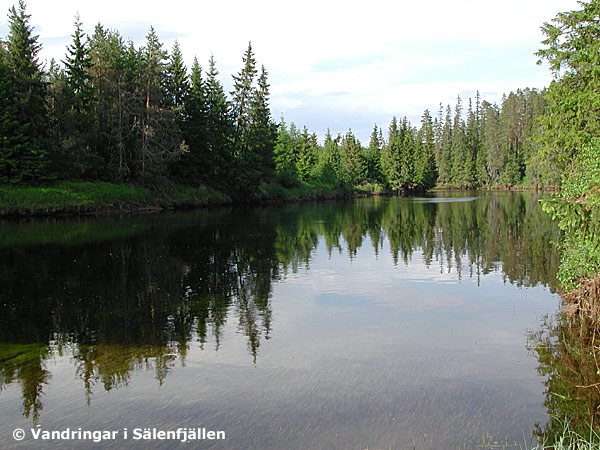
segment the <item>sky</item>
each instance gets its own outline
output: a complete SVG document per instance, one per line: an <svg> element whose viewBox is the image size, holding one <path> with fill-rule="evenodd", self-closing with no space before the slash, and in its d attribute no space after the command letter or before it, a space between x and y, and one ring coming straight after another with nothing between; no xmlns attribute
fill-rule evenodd
<svg viewBox="0 0 600 450"><path fill-rule="evenodd" d="M80 0L27 0L27 11L43 46L40 58L62 60L74 29L75 15L79 13L85 31L91 34L96 23L119 30L122 35L141 46L150 26L154 27L165 48L170 50L177 38L189 68L195 55L203 67L208 67L208 59L213 53L225 89L231 91L231 76L242 68L242 56L251 40L257 64L266 66L271 87L271 109L274 119L305 125L321 139L328 128L334 135L351 129L366 146L374 124L387 129L392 116L406 117L417 126L423 111L428 108L435 117L440 104L454 106L458 95L467 102L478 90L485 101L499 102L504 93L527 87L540 89L548 85L552 78L547 64L537 65L534 53L543 46L540 27L560 12L580 9L576 0L506 0L502 2L485 0L394 0L346 1L308 0L293 2L277 0L232 1ZM7 11L17 0L0 0L0 39L8 34Z"/></svg>

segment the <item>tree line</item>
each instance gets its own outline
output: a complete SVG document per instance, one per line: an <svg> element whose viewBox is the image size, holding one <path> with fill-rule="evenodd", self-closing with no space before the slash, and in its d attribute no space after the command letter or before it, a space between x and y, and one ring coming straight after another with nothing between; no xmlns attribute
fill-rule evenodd
<svg viewBox="0 0 600 450"><path fill-rule="evenodd" d="M196 58L188 71L177 40L170 52L166 50L152 27L139 48L116 31L98 24L91 35L87 37L78 18L62 64L53 60L46 69L38 58L41 47L30 23L23 0L8 11L9 34L0 44L0 170L0 184L33 184L60 179L72 179L151 183L164 179L187 185L208 185L232 193L235 198L245 200L256 194L262 185L276 183L289 187L316 181L350 189L359 183L372 182L382 187L414 191L438 186L464 188L513 185L524 183L539 186L558 184L560 177L546 159L539 157L547 101L545 93L534 89L517 90L504 97L499 106L481 99L479 93L468 101L466 112L460 96L453 108L441 105L436 118L426 109L417 128L405 118L393 118L386 132L375 124L368 146L363 147L352 131L334 136L328 131L322 144L305 126L301 131L295 124L276 123L270 115L268 74L264 66L258 69L251 43L243 55L241 70L233 76L233 90L226 94L212 55L204 71Z"/></svg>

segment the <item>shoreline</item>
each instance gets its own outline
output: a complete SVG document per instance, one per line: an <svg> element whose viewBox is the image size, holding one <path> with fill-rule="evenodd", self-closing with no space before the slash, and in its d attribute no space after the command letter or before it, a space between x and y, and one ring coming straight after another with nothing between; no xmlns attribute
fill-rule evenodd
<svg viewBox="0 0 600 450"><path fill-rule="evenodd" d="M43 186L34 186L22 187L6 186L0 187L0 219L13 219L37 217L59 217L140 213L155 213L167 210L180 210L239 204L229 195L208 186L190 187L166 182L156 186L148 187L132 184L118 184L103 182L81 182L65 181ZM289 189L277 184L262 185L259 191L245 204L270 204L304 202L350 198L405 196L426 194L422 192L364 189L359 186L351 192L337 186L318 183L307 183ZM484 191L539 191L550 192L556 189L540 189L525 186L472 188L467 190ZM427 192L458 191L467 189L435 187Z"/></svg>

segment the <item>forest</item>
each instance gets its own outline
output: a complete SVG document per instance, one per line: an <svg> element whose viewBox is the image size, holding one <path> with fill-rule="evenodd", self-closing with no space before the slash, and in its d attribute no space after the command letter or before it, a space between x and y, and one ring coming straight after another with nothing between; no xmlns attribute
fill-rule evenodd
<svg viewBox="0 0 600 450"><path fill-rule="evenodd" d="M0 175L0 184L7 186L40 186L63 180L99 181L155 186L165 182L188 186L209 186L218 191L230 193L235 201L246 201L260 197L260 193L315 184L331 186L348 193L360 185L373 192L398 191L409 193L433 188L550 187L560 186L565 159L545 157L550 139L556 141L560 125L548 111L556 104L556 89L541 91L527 88L506 94L498 105L481 99L479 93L465 103L459 96L455 105L440 105L436 115L426 109L417 127L404 118L393 117L386 131L376 124L366 147L349 131L337 134L328 131L320 145L318 135L281 118L278 124L270 115L268 71L258 66L251 43L243 54L241 71L233 75L233 91L226 94L213 56L204 70L196 58L188 71L177 40L170 51L164 49L154 29L150 27L144 44L137 47L117 31L97 24L92 35L86 35L78 16L63 62L42 63L38 57L41 47L22 0L8 11L9 33L0 43Z"/></svg>

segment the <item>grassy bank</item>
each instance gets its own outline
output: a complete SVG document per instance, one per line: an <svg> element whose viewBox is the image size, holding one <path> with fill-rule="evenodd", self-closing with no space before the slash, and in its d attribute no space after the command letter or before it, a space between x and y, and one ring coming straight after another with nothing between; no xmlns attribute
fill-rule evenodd
<svg viewBox="0 0 600 450"><path fill-rule="evenodd" d="M0 216L20 216L66 214L76 214L148 210L156 209L194 207L231 203L231 198L227 195L206 187L193 188L174 184L166 183L151 189L146 187L133 185L115 184L100 182L61 182L53 185L33 187L20 187L6 186L0 188Z"/></svg>
<svg viewBox="0 0 600 450"><path fill-rule="evenodd" d="M83 182L65 181L50 185L25 187L7 186L0 187L0 217L67 215L139 211L150 210L194 208L216 205L225 205L233 203L232 197L209 187L191 187L166 182L148 188L140 185L116 184L101 182ZM348 197L352 194L335 185L320 183L303 183L299 186L287 188L277 184L264 184L250 200L254 203L289 202L311 200L319 200Z"/></svg>

